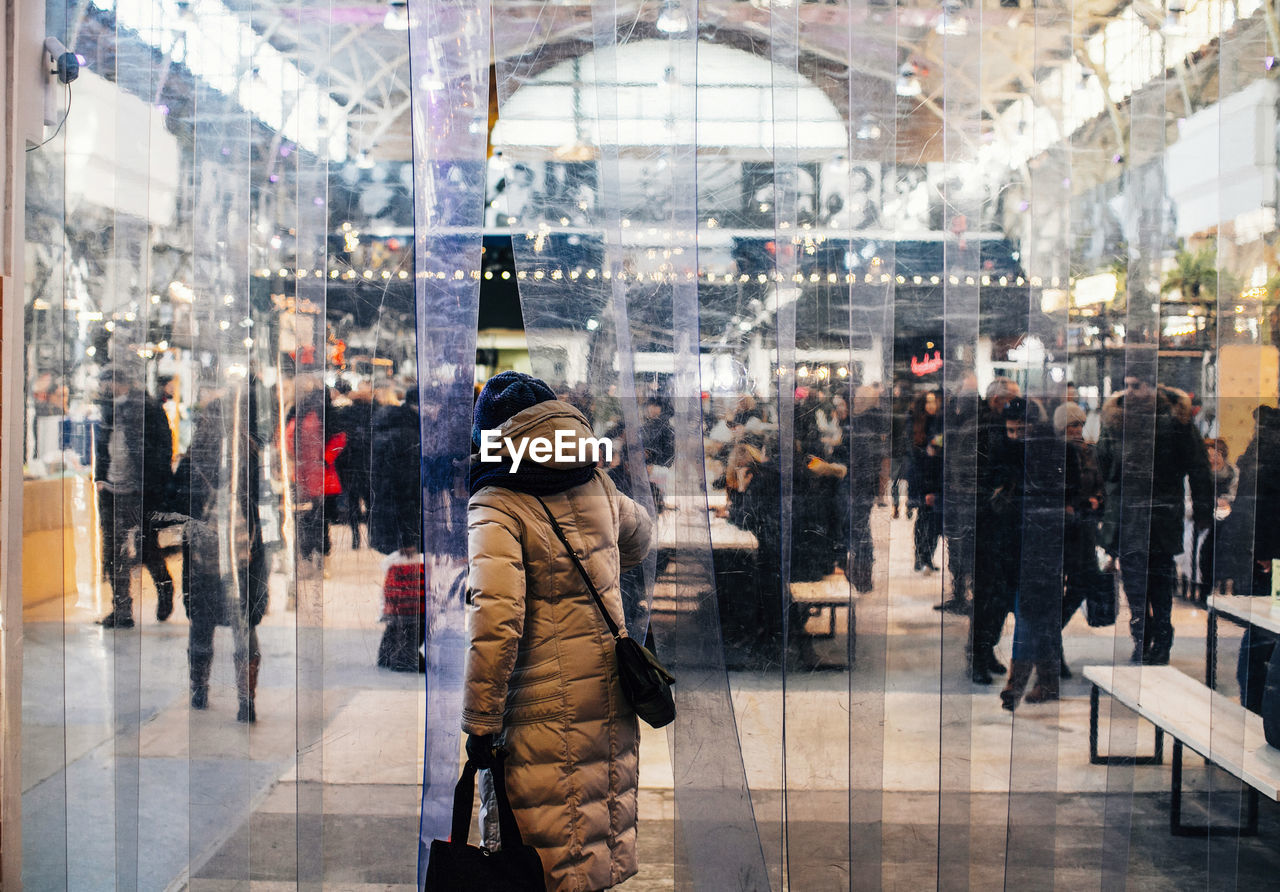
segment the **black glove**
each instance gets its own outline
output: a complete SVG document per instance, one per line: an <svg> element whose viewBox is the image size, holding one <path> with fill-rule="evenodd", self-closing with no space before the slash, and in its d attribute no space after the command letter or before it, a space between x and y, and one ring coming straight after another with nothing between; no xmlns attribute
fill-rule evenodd
<svg viewBox="0 0 1280 892"><path fill-rule="evenodd" d="M469 734L466 741L465 748L468 758L478 769L488 769L493 767L496 763L493 734Z"/></svg>

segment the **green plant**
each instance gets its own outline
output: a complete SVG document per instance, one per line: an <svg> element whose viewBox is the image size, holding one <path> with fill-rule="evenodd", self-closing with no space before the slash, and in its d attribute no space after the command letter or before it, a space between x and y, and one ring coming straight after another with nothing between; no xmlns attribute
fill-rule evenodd
<svg viewBox="0 0 1280 892"><path fill-rule="evenodd" d="M1239 289L1236 280L1230 274L1217 268L1216 249L1210 245L1193 252L1180 247L1175 255L1176 266L1166 277L1161 285L1160 292L1163 296L1178 291L1183 300L1191 301L1216 299L1223 288L1229 294Z"/></svg>

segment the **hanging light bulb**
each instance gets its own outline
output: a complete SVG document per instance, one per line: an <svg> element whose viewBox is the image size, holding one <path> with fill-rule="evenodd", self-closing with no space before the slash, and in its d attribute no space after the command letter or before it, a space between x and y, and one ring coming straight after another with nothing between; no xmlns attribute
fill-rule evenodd
<svg viewBox="0 0 1280 892"><path fill-rule="evenodd" d="M407 0L389 0L387 13L383 21L383 26L386 30L395 31L408 31L409 23L407 8Z"/></svg>
<svg viewBox="0 0 1280 892"><path fill-rule="evenodd" d="M680 0L666 0L658 17L656 23L657 30L665 34L674 35L687 33L690 26L689 18L682 6Z"/></svg>
<svg viewBox="0 0 1280 892"><path fill-rule="evenodd" d="M935 32L941 35L964 36L967 32L967 23L966 18L956 16L964 7L962 0L942 0L941 6L942 12L935 27Z"/></svg>
<svg viewBox="0 0 1280 892"><path fill-rule="evenodd" d="M896 84L896 92L898 96L909 97L919 96L923 92L921 83L917 75L917 68L915 63L909 61L900 68Z"/></svg>
<svg viewBox="0 0 1280 892"><path fill-rule="evenodd" d="M867 113L861 117L858 128L855 134L857 139L862 140L875 140L880 138L882 132L878 120L874 115Z"/></svg>

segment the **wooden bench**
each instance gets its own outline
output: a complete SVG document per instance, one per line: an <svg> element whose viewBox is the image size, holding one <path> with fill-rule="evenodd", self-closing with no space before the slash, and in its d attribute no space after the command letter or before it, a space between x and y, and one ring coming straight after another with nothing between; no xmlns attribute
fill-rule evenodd
<svg viewBox="0 0 1280 892"><path fill-rule="evenodd" d="M1280 802L1280 750L1270 747L1265 741L1261 717L1170 666L1118 666L1085 666L1082 676L1092 684L1090 704L1090 761L1094 764L1163 764L1163 738L1166 733L1174 740L1172 758L1170 832L1177 836L1232 835L1258 835L1258 794ZM1182 761L1184 745L1250 786L1245 826L1189 825L1181 823ZM1097 746L1099 698L1102 691L1152 724L1156 730L1155 750L1152 756L1099 755Z"/></svg>
<svg viewBox="0 0 1280 892"><path fill-rule="evenodd" d="M833 638L836 634L836 608L848 608L852 611L857 598L849 582L842 573L832 573L821 580L810 582L791 582L789 588L791 601L817 612L828 610L829 622L827 631L812 635L817 638ZM854 619L851 614L850 628L852 631Z"/></svg>

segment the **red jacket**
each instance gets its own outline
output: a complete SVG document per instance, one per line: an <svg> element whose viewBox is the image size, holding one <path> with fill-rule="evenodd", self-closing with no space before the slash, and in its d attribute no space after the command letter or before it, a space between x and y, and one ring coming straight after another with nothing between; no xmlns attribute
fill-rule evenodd
<svg viewBox="0 0 1280 892"><path fill-rule="evenodd" d="M285 446L287 453L293 460L293 477L297 490L297 496L300 501L307 501L325 496L338 495L343 490L335 466L336 459L346 446L347 437L345 432L339 432L331 435L323 441L323 464L316 461L323 435L323 426L317 413L308 413L303 417L300 430L297 425L297 418L290 420L285 431ZM303 457L299 462L298 453Z"/></svg>

